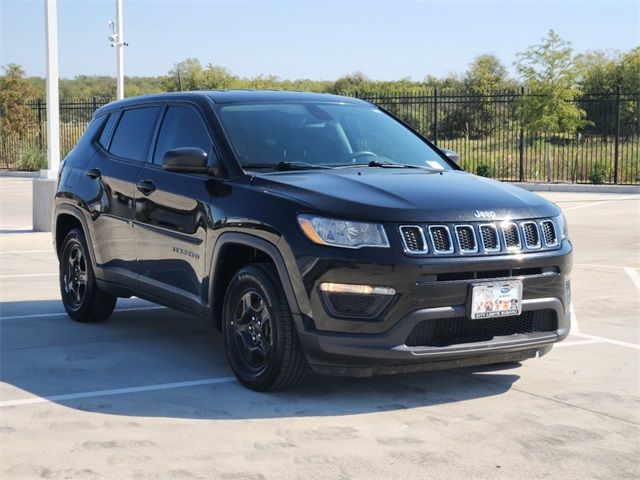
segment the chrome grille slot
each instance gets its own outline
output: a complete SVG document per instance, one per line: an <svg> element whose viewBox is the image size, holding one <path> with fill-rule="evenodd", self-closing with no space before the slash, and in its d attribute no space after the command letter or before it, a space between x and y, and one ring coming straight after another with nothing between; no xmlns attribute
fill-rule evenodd
<svg viewBox="0 0 640 480"><path fill-rule="evenodd" d="M508 250L520 250L522 246L521 243L518 227L515 223L511 222L504 222L501 226L504 241L505 245Z"/></svg>
<svg viewBox="0 0 640 480"><path fill-rule="evenodd" d="M483 247L486 252L497 252L500 250L500 246L498 232L496 226L493 224L484 224L480 226L480 234L482 242Z"/></svg>
<svg viewBox="0 0 640 480"><path fill-rule="evenodd" d="M470 225L457 225L453 228L455 229L456 236L461 253L476 253L478 249L474 228Z"/></svg>
<svg viewBox="0 0 640 480"><path fill-rule="evenodd" d="M545 220L541 222L542 232L546 246L549 247L558 245L558 241L554 223L550 220Z"/></svg>
<svg viewBox="0 0 640 480"><path fill-rule="evenodd" d="M434 252L440 254L449 253L453 253L453 245L449 229L446 225L433 225L429 227L429 232L434 250Z"/></svg>
<svg viewBox="0 0 640 480"><path fill-rule="evenodd" d="M428 249L423 230L420 226L412 226L400 226L399 229L400 230L404 248L407 253L417 254L422 253L427 253Z"/></svg>
<svg viewBox="0 0 640 480"><path fill-rule="evenodd" d="M537 249L541 247L540 236L537 224L531 220L527 222L522 222L521 226L524 237L524 241L527 248L532 249Z"/></svg>

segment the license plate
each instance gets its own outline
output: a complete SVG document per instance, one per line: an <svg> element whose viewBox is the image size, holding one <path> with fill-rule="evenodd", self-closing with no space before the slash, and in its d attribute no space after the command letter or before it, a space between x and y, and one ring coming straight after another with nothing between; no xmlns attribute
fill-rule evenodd
<svg viewBox="0 0 640 480"><path fill-rule="evenodd" d="M486 284L478 284L472 285L471 304L471 319L478 319L500 317L520 315L522 311L522 282L518 281L512 281L510 282L505 282Z"/></svg>

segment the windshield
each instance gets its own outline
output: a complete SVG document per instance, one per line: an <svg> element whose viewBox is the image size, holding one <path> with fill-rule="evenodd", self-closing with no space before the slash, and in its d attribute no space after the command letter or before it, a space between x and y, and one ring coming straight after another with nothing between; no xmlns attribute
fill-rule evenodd
<svg viewBox="0 0 640 480"><path fill-rule="evenodd" d="M218 112L224 129L243 167L249 169L286 167L305 168L348 167L355 165L386 167L402 166L438 170L450 170L451 168L434 149L415 134L388 115L373 106L363 105L306 103L281 103L231 104L219 107Z"/></svg>

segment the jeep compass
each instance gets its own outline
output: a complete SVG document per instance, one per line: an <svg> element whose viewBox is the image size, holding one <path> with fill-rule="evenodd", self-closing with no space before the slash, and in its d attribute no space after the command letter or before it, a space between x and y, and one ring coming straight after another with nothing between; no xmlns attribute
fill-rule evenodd
<svg viewBox="0 0 640 480"><path fill-rule="evenodd" d="M144 96L115 102L98 109L83 136L63 162L57 189L53 220L54 242L60 264L59 279L63 304L72 320L95 323L110 317L118 297L135 296L203 317L221 330L229 365L241 383L256 390L284 389L297 383L308 371L335 375L364 376L520 361L545 354L569 333L571 247L561 209L543 198L513 186L466 173L433 144L391 114L365 101L333 95L272 91L203 91Z"/></svg>

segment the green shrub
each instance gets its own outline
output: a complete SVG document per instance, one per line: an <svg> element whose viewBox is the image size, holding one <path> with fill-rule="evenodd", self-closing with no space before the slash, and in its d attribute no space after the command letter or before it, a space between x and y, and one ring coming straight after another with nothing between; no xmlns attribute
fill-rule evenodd
<svg viewBox="0 0 640 480"><path fill-rule="evenodd" d="M476 173L477 175L489 178L493 178L495 174L494 168L492 165L486 164L479 164L476 169Z"/></svg>
<svg viewBox="0 0 640 480"><path fill-rule="evenodd" d="M610 171L609 167L601 163L596 163L591 169L588 175L588 179L591 183L596 184L602 184L609 179Z"/></svg>
<svg viewBox="0 0 640 480"><path fill-rule="evenodd" d="M18 159L17 164L18 169L24 171L38 171L47 168L47 160L44 152L37 147L33 146L30 146L23 148Z"/></svg>

